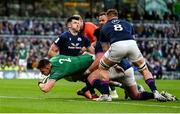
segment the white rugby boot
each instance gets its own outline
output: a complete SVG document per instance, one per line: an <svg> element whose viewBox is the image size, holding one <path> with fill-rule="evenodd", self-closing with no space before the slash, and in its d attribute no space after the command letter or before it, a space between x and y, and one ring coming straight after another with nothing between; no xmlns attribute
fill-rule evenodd
<svg viewBox="0 0 180 114"><path fill-rule="evenodd" d="M116 90L111 90L110 93L111 98L113 99L117 99L119 97Z"/></svg>
<svg viewBox="0 0 180 114"><path fill-rule="evenodd" d="M158 101L166 102L167 100L167 98L166 98L162 95L156 90L152 93L154 94L154 98Z"/></svg>
<svg viewBox="0 0 180 114"><path fill-rule="evenodd" d="M104 94L100 96L99 97L99 98L94 99L97 101L112 101L112 99L110 95Z"/></svg>
<svg viewBox="0 0 180 114"><path fill-rule="evenodd" d="M179 99L175 98L177 97L167 92L163 91L160 93L160 94L166 98L168 102L169 101L175 101Z"/></svg>

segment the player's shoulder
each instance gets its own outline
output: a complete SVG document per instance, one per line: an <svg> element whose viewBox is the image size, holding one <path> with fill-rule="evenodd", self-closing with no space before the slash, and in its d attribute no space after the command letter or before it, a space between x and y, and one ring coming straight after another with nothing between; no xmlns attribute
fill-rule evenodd
<svg viewBox="0 0 180 114"><path fill-rule="evenodd" d="M125 20L119 19L114 19L110 20L106 23L109 24L114 24L112 25L116 24L125 23L129 24L129 22Z"/></svg>
<svg viewBox="0 0 180 114"><path fill-rule="evenodd" d="M125 20L121 20L128 25L132 25L129 21Z"/></svg>
<svg viewBox="0 0 180 114"><path fill-rule="evenodd" d="M71 34L67 31L62 33L58 36L61 37L66 37L70 35Z"/></svg>
<svg viewBox="0 0 180 114"><path fill-rule="evenodd" d="M83 38L83 39L86 38L82 33L78 33L78 37Z"/></svg>

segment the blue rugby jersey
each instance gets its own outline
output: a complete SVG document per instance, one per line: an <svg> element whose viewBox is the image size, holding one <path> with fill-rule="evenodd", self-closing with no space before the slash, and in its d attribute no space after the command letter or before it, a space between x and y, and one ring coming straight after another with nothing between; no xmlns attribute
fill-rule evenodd
<svg viewBox="0 0 180 114"><path fill-rule="evenodd" d="M108 20L106 24L102 27L100 34L100 41L103 42L109 42L111 44L118 41L129 40L134 40L134 30L130 23L129 23L126 21L118 19L110 19L112 20Z"/></svg>
<svg viewBox="0 0 180 114"><path fill-rule="evenodd" d="M61 34L54 42L59 49L60 51L59 53L63 55L73 56L77 56L80 55L80 51L82 47L84 47L89 48L91 45L89 40L81 34L79 33L78 35L74 36L69 32L65 32Z"/></svg>

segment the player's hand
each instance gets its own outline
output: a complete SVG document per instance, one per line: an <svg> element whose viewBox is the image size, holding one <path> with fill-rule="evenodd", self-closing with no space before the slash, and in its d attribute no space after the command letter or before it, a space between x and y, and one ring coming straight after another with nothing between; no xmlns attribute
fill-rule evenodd
<svg viewBox="0 0 180 114"><path fill-rule="evenodd" d="M42 80L39 80L38 83L38 87L42 82L43 84Z"/></svg>

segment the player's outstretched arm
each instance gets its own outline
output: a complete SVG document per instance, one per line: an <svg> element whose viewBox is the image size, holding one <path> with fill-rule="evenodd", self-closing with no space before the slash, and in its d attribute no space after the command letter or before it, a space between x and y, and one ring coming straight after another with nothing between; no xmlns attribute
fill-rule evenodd
<svg viewBox="0 0 180 114"><path fill-rule="evenodd" d="M38 83L39 86L41 91L42 91L46 93L50 91L54 86L56 81L51 79L52 80L48 80L47 83L39 82Z"/></svg>
<svg viewBox="0 0 180 114"><path fill-rule="evenodd" d="M53 43L49 49L48 53L48 57L50 57L50 58L58 54L59 50L60 49L56 46L57 45Z"/></svg>

